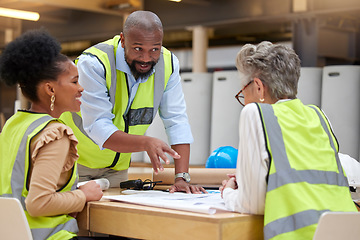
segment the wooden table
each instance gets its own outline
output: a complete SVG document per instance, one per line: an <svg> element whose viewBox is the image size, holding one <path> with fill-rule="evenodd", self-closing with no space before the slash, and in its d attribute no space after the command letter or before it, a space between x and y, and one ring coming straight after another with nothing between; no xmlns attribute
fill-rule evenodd
<svg viewBox="0 0 360 240"><path fill-rule="evenodd" d="M207 240L248 239L250 240L263 239L263 216L255 215L248 215L236 213L224 212L212 215L182 211L124 203L119 202L99 201L99 202L89 202L83 212L79 214L78 218L79 228L83 231L87 231L128 237L142 239L166 240L170 239L175 240L193 240ZM114 194L120 194L120 189L113 189L105 195Z"/></svg>

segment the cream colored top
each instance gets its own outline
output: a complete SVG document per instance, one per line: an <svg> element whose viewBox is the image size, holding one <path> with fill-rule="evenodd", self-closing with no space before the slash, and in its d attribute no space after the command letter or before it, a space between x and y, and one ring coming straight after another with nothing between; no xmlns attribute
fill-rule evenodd
<svg viewBox="0 0 360 240"><path fill-rule="evenodd" d="M79 143L70 127L58 122L51 122L36 136L32 139L30 148L31 160L30 178L29 193L25 201L27 210L31 216L50 216L62 214L67 214L80 211L84 208L86 201L86 196L81 190L77 190L65 192L55 192L59 189L70 179L72 168L78 157L76 145Z"/></svg>

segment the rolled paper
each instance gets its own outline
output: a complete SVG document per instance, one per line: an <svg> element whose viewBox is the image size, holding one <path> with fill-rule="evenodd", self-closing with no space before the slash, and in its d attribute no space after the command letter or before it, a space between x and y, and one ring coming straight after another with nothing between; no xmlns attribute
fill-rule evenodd
<svg viewBox="0 0 360 240"><path fill-rule="evenodd" d="M227 174L235 174L236 169L212 168L190 168L189 173L191 177L190 184L209 186L220 186L223 180L228 178ZM163 181L160 183L157 185L170 185L174 184L175 171L174 168L165 168L164 171L159 172L157 175L153 174L153 181Z"/></svg>

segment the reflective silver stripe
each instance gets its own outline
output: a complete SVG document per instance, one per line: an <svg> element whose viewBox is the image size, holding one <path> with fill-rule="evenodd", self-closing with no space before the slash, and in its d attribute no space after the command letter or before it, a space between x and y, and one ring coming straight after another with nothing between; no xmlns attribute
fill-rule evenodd
<svg viewBox="0 0 360 240"><path fill-rule="evenodd" d="M274 114L272 106L267 104L261 104L261 108L263 113L263 117L266 124L266 128L271 148L272 158L275 164L277 171L268 177L273 179L268 184L267 192L289 183L306 182L313 184L325 184L343 186L348 186L348 183L344 174L334 145L326 124L321 116L319 116L323 128L328 135L337 160L338 173L330 171L310 170L298 170L292 169L286 154L285 146L283 141L281 129L277 121L277 118Z"/></svg>
<svg viewBox="0 0 360 240"><path fill-rule="evenodd" d="M310 184L324 184L342 186L347 187L348 184L344 176L341 178L342 175L335 172L315 170L298 170L290 169L289 171L285 172L271 174L268 178L276 178L269 182L267 192L275 189L286 184L293 183L306 182Z"/></svg>
<svg viewBox="0 0 360 240"><path fill-rule="evenodd" d="M73 191L79 188L77 187L78 183L78 178L77 175L73 185L71 187L71 191ZM74 173L77 174L77 173L78 172ZM77 164L76 162L75 164ZM77 172L77 169L76 170Z"/></svg>
<svg viewBox="0 0 360 240"><path fill-rule="evenodd" d="M110 65L111 77L111 85L109 90L108 88L109 93L110 101L114 107L115 104L116 86L116 79L117 75L116 68L116 64L114 47L115 46L103 43L100 43L94 46L94 47L106 53L107 54ZM105 75L105 79L107 74L106 73L107 67L106 69L104 65Z"/></svg>
<svg viewBox="0 0 360 240"><path fill-rule="evenodd" d="M128 122L129 126L134 126L138 125L151 124L153 119L153 116L154 108L141 108L139 109L130 109L127 116L128 116L129 120Z"/></svg>
<svg viewBox="0 0 360 240"><path fill-rule="evenodd" d="M161 99L163 95L164 90L165 78L165 69L164 58L162 53L161 51L160 57L158 62L155 66L154 86L154 96L153 109L154 107L153 116L153 120L155 117L160 104Z"/></svg>
<svg viewBox="0 0 360 240"><path fill-rule="evenodd" d="M276 165L276 169L280 171L286 171L290 169L291 169L291 167L286 154L285 145L283 141L282 131L277 121L277 118L274 113L272 106L268 104L260 104L264 121L266 125L266 130L268 134L269 141L271 148L272 159L275 159L277 162L280 161L278 165Z"/></svg>
<svg viewBox="0 0 360 240"><path fill-rule="evenodd" d="M317 107L309 106L310 107L314 109L320 119L322 125L329 138L330 144L334 151L335 156L337 163L339 173L339 177L340 175L345 177L344 174L342 166L340 161L339 156L335 147L332 136L329 131L329 128L328 128L322 115L320 114L319 109L315 108ZM339 179L338 178L339 182L343 180L344 179ZM345 181L347 183L348 183L346 179ZM345 185L348 186L348 184Z"/></svg>
<svg viewBox="0 0 360 240"><path fill-rule="evenodd" d="M25 163L26 159L25 159L27 147L26 145L28 136L39 126L44 123L54 118L49 116L45 116L38 119L31 123L25 132L20 143L19 147L14 164L11 177L11 182L12 196L8 197L13 197L19 199L25 211L26 208L24 199L25 200L22 196L22 191L24 186L25 176Z"/></svg>
<svg viewBox="0 0 360 240"><path fill-rule="evenodd" d="M35 228L31 229L31 232L34 237L37 237L33 239L46 239L53 235L62 230L68 231L73 233L77 233L79 231L76 219L70 219L70 220L63 224L58 225L54 228Z"/></svg>
<svg viewBox="0 0 360 240"><path fill-rule="evenodd" d="M267 224L264 228L264 239L270 239L280 234L293 231L313 224L317 224L318 220L320 217L322 213L329 211L330 210L324 210L320 211L314 210L309 210L301 212L279 219Z"/></svg>
<svg viewBox="0 0 360 240"><path fill-rule="evenodd" d="M97 145L88 135L85 131L83 127L83 123L82 119L77 113L73 112L71 112L72 118L74 123L83 134Z"/></svg>

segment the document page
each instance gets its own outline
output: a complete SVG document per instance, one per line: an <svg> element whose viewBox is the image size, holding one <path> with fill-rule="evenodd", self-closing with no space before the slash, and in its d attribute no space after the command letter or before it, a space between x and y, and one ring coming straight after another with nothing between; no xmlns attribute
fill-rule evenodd
<svg viewBox="0 0 360 240"><path fill-rule="evenodd" d="M124 190L122 195L103 196L103 198L111 200L143 205L165 208L188 211L196 212L200 213L213 214L220 211L228 211L225 207L224 201L221 197L220 191L216 190L209 190L207 194L188 194L180 192L171 193L157 190L149 190L145 191L141 190Z"/></svg>

